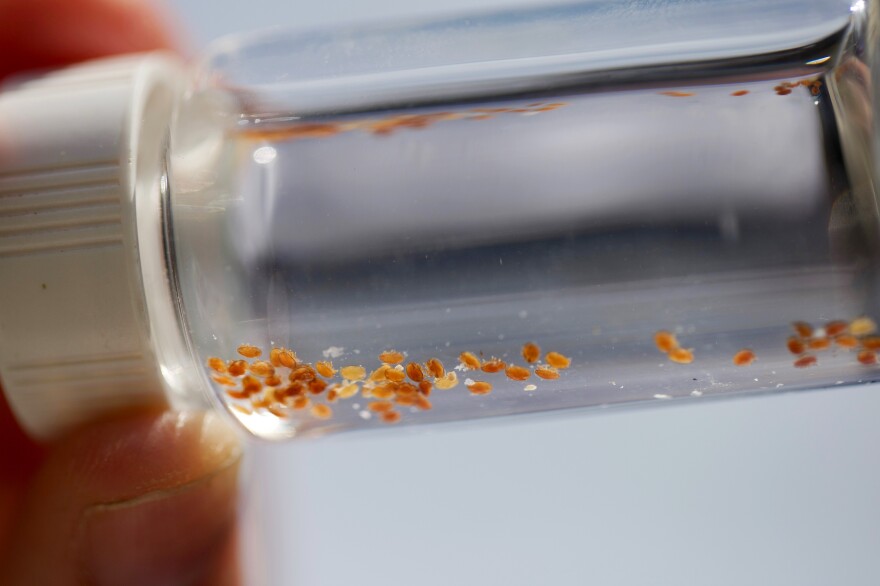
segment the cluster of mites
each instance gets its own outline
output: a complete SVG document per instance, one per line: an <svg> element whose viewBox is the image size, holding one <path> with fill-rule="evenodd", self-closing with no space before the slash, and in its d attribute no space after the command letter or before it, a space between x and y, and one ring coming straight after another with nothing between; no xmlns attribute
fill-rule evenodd
<svg viewBox="0 0 880 586"><path fill-rule="evenodd" d="M475 108L463 111L448 111L414 114L398 114L381 118L372 118L346 121L306 122L279 128L264 128L254 127L243 132L245 136L262 140L291 140L329 137L342 133L357 131L364 132L377 136L388 136L400 130L424 129L437 123L458 120L488 120L498 115L510 114L533 115L555 110L566 105L562 102L533 102L520 107L495 107Z"/></svg>
<svg viewBox="0 0 880 586"><path fill-rule="evenodd" d="M807 88L813 96L819 95L822 83L819 79L806 79L793 82L783 82L773 88L777 95L790 95L794 89L801 86ZM666 96L673 97L690 97L696 95L694 92L680 91L664 91L659 93ZM732 91L730 95L736 97L744 96L751 93L747 90Z"/></svg>
<svg viewBox="0 0 880 586"><path fill-rule="evenodd" d="M423 363L407 362L404 354L395 350L386 350L378 355L381 365L370 373L361 365L342 366L337 370L330 361L319 361L313 364L300 361L292 349L272 348L267 359L261 359L264 352L258 347L244 343L236 350L244 359L225 361L217 357L210 357L207 363L215 382L226 387L226 394L239 402L230 405L242 414L252 414L254 409L264 409L278 417L287 418L293 410L308 410L313 417L326 420L332 416L331 404L340 399L348 399L360 394L364 399L376 399L367 404L367 413L373 412L386 423L396 423L401 417L398 406L426 410L433 408L429 399L432 389L449 390L460 384L455 370L447 371L440 359L432 358ZM471 352L461 352L457 369L492 374L504 373L512 381L527 381L532 375L545 380L558 379L560 371L569 367L572 360L558 352L546 352L543 363L539 363L541 348L533 342L522 346L522 358L533 368L509 363L495 357L484 359ZM463 382L472 395L487 395L494 389L489 381L468 379ZM525 391L537 390L535 385L526 385ZM342 379L337 382L331 382L337 375Z"/></svg>
<svg viewBox="0 0 880 586"><path fill-rule="evenodd" d="M814 328L811 324L804 322L795 322L791 325L795 333L787 339L787 348L796 357L793 364L797 369L818 365L817 353L833 347L857 351L856 358L860 364L871 366L878 363L877 351L880 350L880 336L875 335L877 331L877 324L870 317L859 317L849 322L838 320L831 321L819 328ZM674 334L667 331L658 331L654 337L656 347L672 361L677 363L688 364L694 361L693 349L681 348ZM744 348L734 354L732 361L735 366L747 366L757 358L752 349Z"/></svg>

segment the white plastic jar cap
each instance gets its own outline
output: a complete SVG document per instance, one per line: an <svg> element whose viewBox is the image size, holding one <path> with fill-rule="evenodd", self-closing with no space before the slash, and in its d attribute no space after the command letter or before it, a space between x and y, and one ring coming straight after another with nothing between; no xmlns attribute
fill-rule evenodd
<svg viewBox="0 0 880 586"><path fill-rule="evenodd" d="M36 438L51 438L75 426L125 407L165 403L168 385L158 367L155 336L151 335L150 306L159 302L169 312L169 299L150 299L145 277L162 256L159 190L155 183L162 172L145 173L144 166L161 166L171 116L184 78L179 64L170 56L154 54L100 60L9 83L0 88L0 377L11 407L23 427ZM142 230L147 220L157 226ZM145 183L138 176L155 176Z"/></svg>

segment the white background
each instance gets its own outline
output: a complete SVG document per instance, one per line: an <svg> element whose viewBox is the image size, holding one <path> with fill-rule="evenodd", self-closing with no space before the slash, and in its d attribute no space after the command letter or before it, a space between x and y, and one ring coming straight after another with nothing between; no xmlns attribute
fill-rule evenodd
<svg viewBox="0 0 880 586"><path fill-rule="evenodd" d="M767 397L562 416L540 416L471 424L376 432L274 446L252 445L242 504L249 584L344 585L643 585L880 585L880 474L877 455L880 444L880 387L861 387ZM403 16L452 13L468 8L537 3L511 0L379 0L356 2L352 0L177 0L173 3L197 48L219 35L281 24L308 27Z"/></svg>

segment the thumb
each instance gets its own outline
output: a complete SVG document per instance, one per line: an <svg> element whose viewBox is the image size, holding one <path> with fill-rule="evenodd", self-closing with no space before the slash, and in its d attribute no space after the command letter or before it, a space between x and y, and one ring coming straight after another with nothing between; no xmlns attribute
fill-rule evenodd
<svg viewBox="0 0 880 586"><path fill-rule="evenodd" d="M232 536L235 516L236 475L241 453L234 433L214 415L168 413L140 414L102 422L77 432L52 448L43 468L38 474L21 514L9 558L0 567L0 584L195 584L215 575Z"/></svg>

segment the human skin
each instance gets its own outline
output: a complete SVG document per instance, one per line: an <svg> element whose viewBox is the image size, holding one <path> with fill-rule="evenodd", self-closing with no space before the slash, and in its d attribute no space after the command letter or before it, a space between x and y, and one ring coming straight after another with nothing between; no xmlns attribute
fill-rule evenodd
<svg viewBox="0 0 880 586"><path fill-rule="evenodd" d="M22 433L0 392L0 583L8 586L88 584L163 585L190 584L232 585L239 583L234 544L237 472L242 453L234 433L218 417L197 413L174 413L160 410L130 411L89 425L55 441L41 446ZM160 49L180 51L180 43L168 16L153 4L131 0L0 0L0 88L4 78L21 72L64 65L109 55Z"/></svg>

